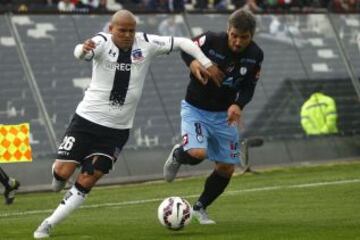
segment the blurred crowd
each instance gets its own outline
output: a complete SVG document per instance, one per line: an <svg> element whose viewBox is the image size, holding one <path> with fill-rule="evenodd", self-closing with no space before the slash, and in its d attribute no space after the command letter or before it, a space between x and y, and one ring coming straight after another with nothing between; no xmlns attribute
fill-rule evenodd
<svg viewBox="0 0 360 240"><path fill-rule="evenodd" d="M256 13L269 12L286 12L290 11L301 12L315 12L321 10L327 10L335 12L358 12L360 9L360 0L0 0L0 10L5 11L9 10L22 12L33 11L38 11L57 10L61 12L89 12L87 11L102 12L115 11L124 8L137 11L166 12L181 12L185 10L206 11L216 11L231 10L239 8L244 8Z"/></svg>

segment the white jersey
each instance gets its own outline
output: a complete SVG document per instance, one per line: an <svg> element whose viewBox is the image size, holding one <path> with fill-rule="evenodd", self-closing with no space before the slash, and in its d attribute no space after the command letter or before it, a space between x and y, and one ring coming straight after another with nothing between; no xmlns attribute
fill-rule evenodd
<svg viewBox="0 0 360 240"><path fill-rule="evenodd" d="M85 60L93 60L92 79L83 99L79 104L76 110L77 114L90 121L107 127L119 129L128 129L132 127L135 114L136 108L141 96L145 78L147 74L152 58L162 54L167 54L173 50L173 38L153 35L149 35L144 33L136 33L132 49L127 52L122 51L116 46L112 40L112 34L100 33L91 39L97 44L94 51L85 55Z"/></svg>

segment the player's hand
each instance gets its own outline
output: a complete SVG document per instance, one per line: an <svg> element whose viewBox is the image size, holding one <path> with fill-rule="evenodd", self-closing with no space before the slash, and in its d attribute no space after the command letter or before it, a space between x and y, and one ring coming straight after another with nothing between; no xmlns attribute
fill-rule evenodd
<svg viewBox="0 0 360 240"><path fill-rule="evenodd" d="M207 69L210 74L210 79L214 82L216 86L220 87L225 76L225 74L214 64L207 68Z"/></svg>
<svg viewBox="0 0 360 240"><path fill-rule="evenodd" d="M83 44L83 52L87 53L95 49L96 47L96 46L95 42L90 39L86 40Z"/></svg>
<svg viewBox="0 0 360 240"><path fill-rule="evenodd" d="M193 60L190 65L190 69L192 73L196 78L198 80L204 85L206 85L210 76L210 74L203 66L198 60Z"/></svg>
<svg viewBox="0 0 360 240"><path fill-rule="evenodd" d="M227 114L228 112L228 116L227 120L229 125L237 126L241 126L241 110L239 106L235 104L232 104L228 109Z"/></svg>

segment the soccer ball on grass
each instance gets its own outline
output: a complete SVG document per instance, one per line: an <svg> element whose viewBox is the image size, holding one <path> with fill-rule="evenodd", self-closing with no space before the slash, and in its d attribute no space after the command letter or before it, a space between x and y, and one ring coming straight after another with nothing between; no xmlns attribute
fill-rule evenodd
<svg viewBox="0 0 360 240"><path fill-rule="evenodd" d="M171 230L179 230L183 228L190 223L192 216L192 208L188 201L183 198L174 196L175 197L169 197L163 200L158 209L158 218L161 224Z"/></svg>

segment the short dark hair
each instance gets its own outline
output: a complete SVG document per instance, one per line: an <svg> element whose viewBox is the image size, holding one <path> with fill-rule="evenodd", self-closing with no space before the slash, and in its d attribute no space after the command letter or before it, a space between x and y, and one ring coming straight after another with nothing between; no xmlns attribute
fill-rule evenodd
<svg viewBox="0 0 360 240"><path fill-rule="evenodd" d="M249 31L253 37L253 34L254 36L256 26L256 22L255 18L251 12L241 9L238 9L229 16L228 23L228 28L233 27L239 31L241 32L245 32Z"/></svg>

